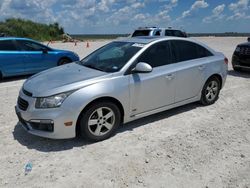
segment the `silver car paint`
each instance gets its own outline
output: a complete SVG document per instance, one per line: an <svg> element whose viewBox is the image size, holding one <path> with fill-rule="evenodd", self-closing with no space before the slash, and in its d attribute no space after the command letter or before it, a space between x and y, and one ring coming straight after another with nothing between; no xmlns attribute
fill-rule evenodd
<svg viewBox="0 0 250 188"><path fill-rule="evenodd" d="M30 102L27 111L23 111L17 107L17 110L26 121L40 119L52 119L55 125L54 132L52 133L30 129L29 132L39 136L51 138L71 138L76 136L76 124L79 116L82 111L90 102L103 97L110 97L115 99L121 103L124 111L124 123L152 114L192 102L200 100L202 88L206 81L211 75L216 74L221 75L224 86L227 74L227 66L224 62L224 55L215 51L208 47L196 41L195 42L205 47L212 52L215 56L182 62L154 68L151 73L139 74L125 74L127 70L136 59L150 46L160 41L169 40L182 40L193 41L195 40L172 37L165 38L153 38L143 39L133 38L124 40L146 45L132 58L128 62L119 72L109 74L96 70L91 69L75 64L66 65L48 70L38 74L27 80L22 87L28 91L33 93L34 97L28 97L20 90L19 96ZM72 90L76 90L63 103L60 108L46 109L35 109L35 97L45 97ZM66 127L63 122L73 121L73 126Z"/></svg>

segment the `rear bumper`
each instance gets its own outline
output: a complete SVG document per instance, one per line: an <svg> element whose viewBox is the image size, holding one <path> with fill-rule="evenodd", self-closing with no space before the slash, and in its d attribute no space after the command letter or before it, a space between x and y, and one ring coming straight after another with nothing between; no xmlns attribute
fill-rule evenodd
<svg viewBox="0 0 250 188"><path fill-rule="evenodd" d="M250 70L250 56L239 57L239 56L234 54L232 58L232 66L235 68L239 68L247 70Z"/></svg>

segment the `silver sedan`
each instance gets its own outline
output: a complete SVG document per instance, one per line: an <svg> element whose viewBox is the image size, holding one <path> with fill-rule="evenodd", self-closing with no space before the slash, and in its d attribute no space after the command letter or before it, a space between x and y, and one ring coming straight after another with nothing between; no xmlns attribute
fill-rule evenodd
<svg viewBox="0 0 250 188"><path fill-rule="evenodd" d="M222 53L215 51L203 44L194 40L181 38L169 37L161 38L153 37L141 37L120 40L109 43L78 62L50 69L33 76L26 81L20 91L16 107L16 113L19 119L20 124L30 133L39 136L58 139L71 138L79 134L83 137L92 141L98 141L106 139L114 134L119 125L156 113L189 103L199 101L204 105L209 105L214 103L218 98L220 92L225 82L227 74L228 61Z"/></svg>

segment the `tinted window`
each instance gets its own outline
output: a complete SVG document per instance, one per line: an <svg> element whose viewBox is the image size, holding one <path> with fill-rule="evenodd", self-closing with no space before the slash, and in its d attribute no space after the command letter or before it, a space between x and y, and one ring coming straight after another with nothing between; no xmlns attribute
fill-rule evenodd
<svg viewBox="0 0 250 188"><path fill-rule="evenodd" d="M16 51L17 49L12 40L4 40L0 41L0 51Z"/></svg>
<svg viewBox="0 0 250 188"><path fill-rule="evenodd" d="M169 42L162 42L157 44L156 44L151 47L148 49L139 57L138 62L144 62L149 64L153 67L156 67L166 65L171 63L171 58L170 53Z"/></svg>
<svg viewBox="0 0 250 188"><path fill-rule="evenodd" d="M177 40L175 41L171 41L171 47L174 60L174 62L179 62L184 61L201 58L204 57L212 56L212 53L208 51L208 50L201 46L192 42Z"/></svg>
<svg viewBox="0 0 250 188"><path fill-rule="evenodd" d="M37 43L35 43L31 41L19 40L18 42L22 50L29 51L41 51L46 48L47 49L46 47L41 45Z"/></svg>
<svg viewBox="0 0 250 188"><path fill-rule="evenodd" d="M183 33L181 31L177 30L173 30L172 33L173 31L173 36L182 37L184 37Z"/></svg>
<svg viewBox="0 0 250 188"><path fill-rule="evenodd" d="M173 34L171 30L165 30L165 36L173 36Z"/></svg>
<svg viewBox="0 0 250 188"><path fill-rule="evenodd" d="M149 35L151 31L152 30L137 30L133 33L132 37L141 36L149 36Z"/></svg>
<svg viewBox="0 0 250 188"><path fill-rule="evenodd" d="M156 31L155 34L155 36L160 36L160 31Z"/></svg>

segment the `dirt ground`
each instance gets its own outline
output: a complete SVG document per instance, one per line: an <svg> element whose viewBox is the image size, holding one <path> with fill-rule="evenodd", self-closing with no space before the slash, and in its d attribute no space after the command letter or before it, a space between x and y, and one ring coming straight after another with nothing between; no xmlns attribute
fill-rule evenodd
<svg viewBox="0 0 250 188"><path fill-rule="evenodd" d="M116 135L109 139L98 143L90 143L78 138L67 140L52 140L33 136L25 132L18 124L14 109L19 90L26 77L5 79L0 85L0 187L88 187L172 187L199 188L236 187L245 188L250 187L250 73L235 73L230 66L226 84L221 92L219 100L213 105L204 107L196 103L191 104L150 116L122 126ZM197 39L217 50L222 52L230 59L237 44L246 41L246 38L223 38L206 37ZM86 48L86 43L80 43L76 46L72 43L55 43L50 46L64 49L68 49L76 52L82 57L91 51L108 42L106 41L90 42L90 48ZM28 175L24 175L24 166L30 160L33 165L33 169Z"/></svg>

